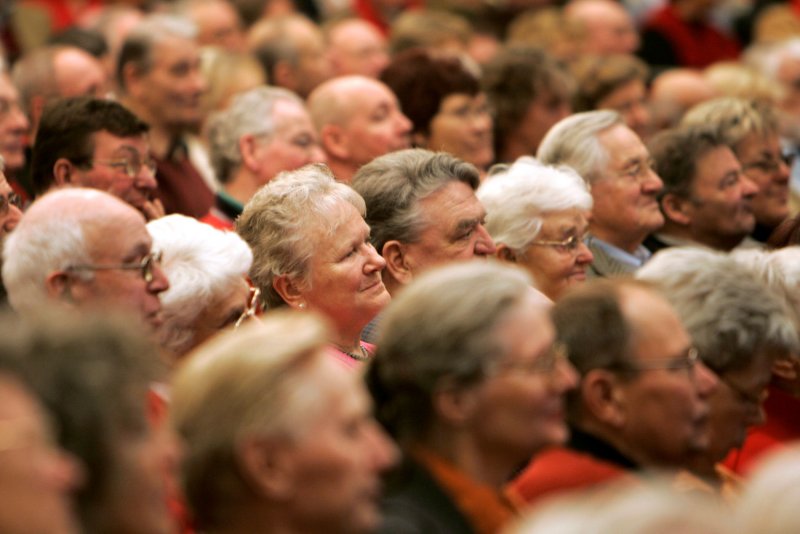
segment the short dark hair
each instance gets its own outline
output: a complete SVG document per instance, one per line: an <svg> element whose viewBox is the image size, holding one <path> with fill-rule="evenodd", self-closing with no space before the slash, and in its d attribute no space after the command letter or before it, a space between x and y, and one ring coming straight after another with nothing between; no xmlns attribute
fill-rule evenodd
<svg viewBox="0 0 800 534"><path fill-rule="evenodd" d="M55 163L59 158L65 158L78 167L90 165L94 149L93 134L100 131L105 131L119 137L129 137L143 135L149 130L149 126L121 104L114 101L83 96L56 100L45 107L34 142L31 163L31 177L35 195L41 195L53 185L55 179L53 171Z"/></svg>
<svg viewBox="0 0 800 534"><path fill-rule="evenodd" d="M413 122L413 133L428 134L431 120L439 112L442 101L449 95L459 93L474 95L480 93L480 85L477 77L470 72L457 57L438 57L422 49L411 49L396 55L390 64L383 72L380 78L396 95L404 114Z"/></svg>
<svg viewBox="0 0 800 534"><path fill-rule="evenodd" d="M667 194L672 194L685 198L689 198L696 173L698 160L710 151L721 146L727 146L717 129L706 126L682 126L661 132L652 139L648 147L651 155L654 160L654 169L665 185L660 193L660 198Z"/></svg>

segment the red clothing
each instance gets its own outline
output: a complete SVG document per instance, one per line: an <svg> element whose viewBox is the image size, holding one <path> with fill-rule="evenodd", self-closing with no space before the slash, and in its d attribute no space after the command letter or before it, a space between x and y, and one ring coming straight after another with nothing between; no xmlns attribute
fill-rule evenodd
<svg viewBox="0 0 800 534"><path fill-rule="evenodd" d="M212 207L211 211L199 219L199 221L208 224L216 229L233 231L235 228L234 221Z"/></svg>
<svg viewBox="0 0 800 534"><path fill-rule="evenodd" d="M705 22L688 22L680 18L676 10L671 4L667 4L653 13L644 25L643 30L643 48L647 49L648 34L655 34L664 39L666 44L672 48L671 52L678 65L693 68L703 68L718 61L738 59L741 50L740 45L733 39L727 36L711 25ZM652 61L643 53L644 60Z"/></svg>
<svg viewBox="0 0 800 534"><path fill-rule="evenodd" d="M184 145L177 144L164 159L154 157L157 163L156 177L158 184L156 195L163 203L166 214L179 213L192 217L199 218L207 214L214 203L214 194L190 161Z"/></svg>
<svg viewBox="0 0 800 534"><path fill-rule="evenodd" d="M790 441L800 440L800 420L797 415L800 411L800 399L784 391L770 386L768 399L763 403L767 421L762 425L749 429L746 439L742 447L731 452L722 464L737 474L746 475L757 461L766 453L782 447Z"/></svg>
<svg viewBox="0 0 800 534"><path fill-rule="evenodd" d="M518 477L511 482L507 488L509 495L515 500L527 503L531 503L555 494L588 488L600 484L629 478L633 480L632 473L621 466L569 448L556 447L537 455Z"/></svg>
<svg viewBox="0 0 800 534"><path fill-rule="evenodd" d="M383 14L378 11L374 4L374 0L353 0L353 10L357 16L371 23L377 28L387 37L389 33L389 28L392 21L385 18ZM407 0L403 10L408 9L416 9L424 7L424 0ZM402 10L398 9L398 13Z"/></svg>

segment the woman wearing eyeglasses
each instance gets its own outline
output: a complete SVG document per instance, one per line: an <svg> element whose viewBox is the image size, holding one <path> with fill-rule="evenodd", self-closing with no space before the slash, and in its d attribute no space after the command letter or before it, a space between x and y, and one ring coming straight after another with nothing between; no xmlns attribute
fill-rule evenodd
<svg viewBox="0 0 800 534"><path fill-rule="evenodd" d="M170 288L160 295L164 322L160 329L160 340L163 349L178 359L221 330L235 325L253 315L255 300L245 277L252 262L252 254L247 244L237 234L219 230L186 216L174 214L147 223L147 228L153 240L153 248L162 252L161 267L169 280Z"/></svg>
<svg viewBox="0 0 800 534"><path fill-rule="evenodd" d="M334 327L329 346L331 355L347 367L357 367L370 358L374 347L361 341L360 332L391 299L380 277L386 263L369 241L370 229L364 220L365 204L361 196L349 187L336 181L325 165L311 164L294 171L281 173L256 193L248 203L237 222L237 231L251 247L255 258L249 275L260 290L267 308L288 307L299 310L313 310L325 316Z"/></svg>
<svg viewBox="0 0 800 534"><path fill-rule="evenodd" d="M592 207L592 198L583 179L571 169L566 167L557 168L546 166L529 157L521 157L511 166L496 166L476 193L486 210L486 228L496 243L496 255L500 260L518 264L529 272L534 281L534 285L552 300L558 300L567 288L586 279L586 270L594 258L584 241L588 225L588 214Z"/></svg>

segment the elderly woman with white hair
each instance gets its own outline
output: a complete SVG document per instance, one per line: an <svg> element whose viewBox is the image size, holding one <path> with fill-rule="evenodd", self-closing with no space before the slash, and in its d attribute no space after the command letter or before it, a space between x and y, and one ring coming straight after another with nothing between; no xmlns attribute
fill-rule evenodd
<svg viewBox="0 0 800 534"><path fill-rule="evenodd" d="M325 316L333 325L329 348L330 355L349 368L358 367L370 358L374 347L360 340L361 330L389 303L390 297L380 276L386 264L370 242L370 229L364 219L366 209L364 200L354 189L336 181L328 168L320 164L311 164L294 171L283 172L259 190L247 204L236 224L238 232L253 249L254 261L250 273L253 283L261 290L267 308L286 307L313 310Z"/></svg>
<svg viewBox="0 0 800 534"><path fill-rule="evenodd" d="M588 187L582 178L571 168L546 166L530 157L523 156L511 165L497 166L476 193L487 211L485 227L495 242L497 258L518 264L530 273L537 288L555 302L567 288L586 279L588 266L593 262L593 255L584 242L592 200Z"/></svg>
<svg viewBox="0 0 800 534"><path fill-rule="evenodd" d="M154 249L162 251L162 267L170 283L169 289L160 295L164 322L160 329L161 344L163 349L177 359L181 357L219 331L232 326L253 315L257 304L257 297L245 278L252 262L252 254L247 244L236 233L219 230L186 216L174 214L149 222L147 228L153 240Z"/></svg>

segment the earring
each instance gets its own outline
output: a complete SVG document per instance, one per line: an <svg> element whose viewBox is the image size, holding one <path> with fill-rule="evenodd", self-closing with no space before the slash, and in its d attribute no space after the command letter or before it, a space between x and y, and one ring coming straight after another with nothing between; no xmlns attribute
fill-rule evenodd
<svg viewBox="0 0 800 534"><path fill-rule="evenodd" d="M300 309L305 309L306 305L306 303L302 302L298 304Z"/></svg>

